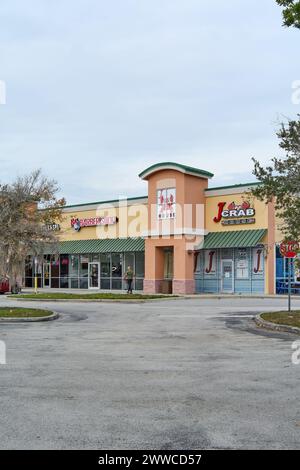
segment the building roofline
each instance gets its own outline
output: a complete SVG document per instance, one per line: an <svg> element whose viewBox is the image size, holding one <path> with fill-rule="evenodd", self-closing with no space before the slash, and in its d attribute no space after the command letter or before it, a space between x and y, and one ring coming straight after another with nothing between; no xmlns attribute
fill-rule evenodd
<svg viewBox="0 0 300 470"><path fill-rule="evenodd" d="M205 179L211 178L215 175L207 171L197 168L177 163L173 162L162 162L153 165L149 167L140 173L139 176L142 179L147 179L152 174L158 171L170 169L176 170L181 172L202 178L207 178Z"/></svg>
<svg viewBox="0 0 300 470"><path fill-rule="evenodd" d="M205 189L205 192L209 191L213 191L229 189L241 188L243 187L256 186L260 184L259 182L252 182L248 183L238 184L233 185L221 186L217 187L213 187Z"/></svg>
<svg viewBox="0 0 300 470"><path fill-rule="evenodd" d="M73 208L87 206L99 205L106 204L115 203L117 202L126 200L127 201L133 201L143 199L148 199L148 196L138 196L140 197L121 198L110 200L99 201L93 202L76 204L70 205L66 205L62 207L62 211L63 210L66 208Z"/></svg>
<svg viewBox="0 0 300 470"><path fill-rule="evenodd" d="M115 203L121 201L125 200L130 201L135 201L143 199L148 199L148 195L143 195L145 196L140 196L125 198L120 198L116 199L99 201L84 203L68 205L62 206L62 210L70 208L74 208L88 206L107 204ZM208 188L204 191L207 192L212 191L238 188L250 186L255 186L259 184L259 182L251 182L249 183L239 184ZM155 166L160 166L163 164L152 165L154 166L148 168L150 169ZM206 173L201 170L198 170L199 172ZM142 177L140 176L145 172L143 172L138 176ZM180 164L173 164L175 165L179 165ZM190 167L185 167L188 168L192 168ZM146 172L148 169L144 171Z"/></svg>

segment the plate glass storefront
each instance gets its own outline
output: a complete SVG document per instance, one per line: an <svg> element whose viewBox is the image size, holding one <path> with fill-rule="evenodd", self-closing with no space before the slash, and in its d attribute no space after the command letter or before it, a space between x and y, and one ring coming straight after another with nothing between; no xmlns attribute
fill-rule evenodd
<svg viewBox="0 0 300 470"><path fill-rule="evenodd" d="M46 255L43 261L37 264L38 287L72 289L85 289L120 290L126 288L126 282L124 279L124 273L128 266L131 266L135 274L133 286L134 290L143 290L144 268L144 252L128 252L124 253L109 253L77 255L61 255L57 257ZM25 265L25 281L24 283L26 287L34 287L35 265L34 260L28 256Z"/></svg>
<svg viewBox="0 0 300 470"><path fill-rule="evenodd" d="M265 259L263 250L261 246L253 247L226 249L216 249L202 250L198 252L195 262L195 271L196 293L216 293L259 294L264 293L265 289L265 271L264 269Z"/></svg>

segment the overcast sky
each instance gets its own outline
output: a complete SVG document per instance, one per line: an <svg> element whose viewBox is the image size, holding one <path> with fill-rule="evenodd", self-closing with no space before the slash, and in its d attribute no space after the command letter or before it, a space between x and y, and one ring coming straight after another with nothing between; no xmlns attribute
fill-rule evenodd
<svg viewBox="0 0 300 470"><path fill-rule="evenodd" d="M215 173L211 186L252 181L251 160L252 155L264 161L279 152L275 132L278 122L284 116L295 117L300 111L300 105L291 104L292 82L300 79L299 50L300 30L282 28L281 10L273 0L17 0L0 0L0 79L7 83L7 104L0 106L0 180L7 181L16 175L41 166L45 174L57 179L68 203L75 203L146 194L146 183L139 180L138 173L151 164L161 161L174 161L198 167Z"/></svg>

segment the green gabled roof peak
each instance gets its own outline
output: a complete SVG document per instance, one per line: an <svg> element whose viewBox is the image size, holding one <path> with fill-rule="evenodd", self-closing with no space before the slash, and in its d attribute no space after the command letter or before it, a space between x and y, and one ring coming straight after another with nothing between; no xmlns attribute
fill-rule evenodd
<svg viewBox="0 0 300 470"><path fill-rule="evenodd" d="M180 172L188 174L202 178L207 178L205 179L211 178L215 175L207 171L197 168L181 164L174 162L162 162L153 165L149 167L140 173L139 177L143 179L147 179L152 174L158 171L171 169L176 170Z"/></svg>

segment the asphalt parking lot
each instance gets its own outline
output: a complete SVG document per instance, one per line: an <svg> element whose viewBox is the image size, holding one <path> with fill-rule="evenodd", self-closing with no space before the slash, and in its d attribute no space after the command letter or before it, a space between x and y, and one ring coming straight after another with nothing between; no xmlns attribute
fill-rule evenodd
<svg viewBox="0 0 300 470"><path fill-rule="evenodd" d="M252 320L253 314L274 309L282 309L287 301L282 299L182 299L141 304L85 303L43 303L41 308L50 308L62 314L57 321L28 324L0 324L0 340L5 341L7 349L7 365L0 365L0 449L6 449L277 449L300 449L300 409L299 405L300 367L291 363L292 343L296 338L288 334L268 332L257 329ZM12 301L1 297L0 305L41 306L37 303ZM293 303L300 309L300 299Z"/></svg>

